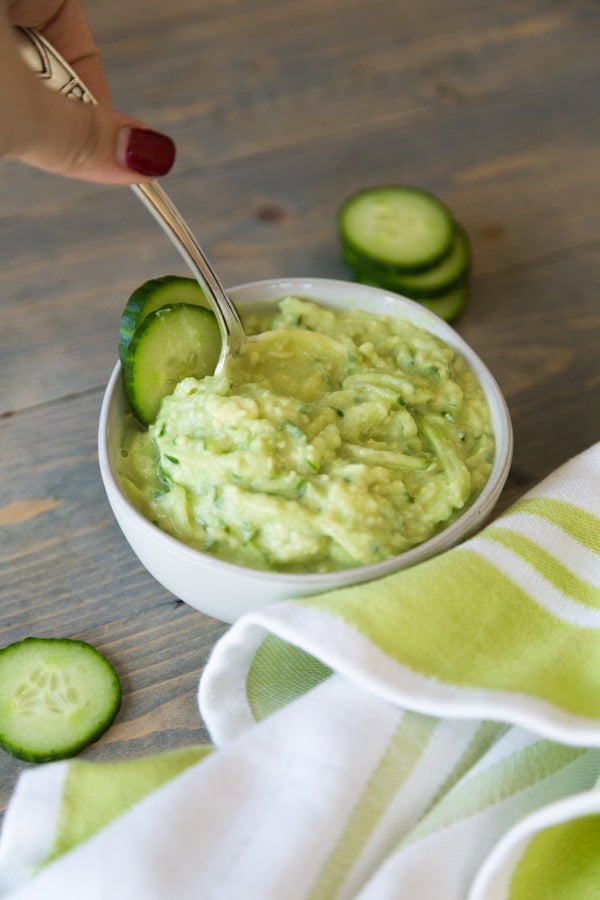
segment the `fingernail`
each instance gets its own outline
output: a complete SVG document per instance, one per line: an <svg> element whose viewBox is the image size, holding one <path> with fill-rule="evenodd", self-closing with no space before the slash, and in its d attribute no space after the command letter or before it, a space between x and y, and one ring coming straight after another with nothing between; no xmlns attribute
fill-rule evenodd
<svg viewBox="0 0 600 900"><path fill-rule="evenodd" d="M121 130L117 144L117 158L119 163L129 169L145 176L158 176L166 174L171 168L175 158L176 150L175 145L171 138L163 134L150 130L125 126Z"/></svg>

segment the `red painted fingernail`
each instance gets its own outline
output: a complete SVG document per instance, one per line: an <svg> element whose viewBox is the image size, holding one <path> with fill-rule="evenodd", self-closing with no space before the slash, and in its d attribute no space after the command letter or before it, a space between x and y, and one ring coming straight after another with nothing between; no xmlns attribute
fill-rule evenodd
<svg viewBox="0 0 600 900"><path fill-rule="evenodd" d="M147 176L156 176L165 175L171 168L175 159L176 150L175 145L171 138L155 131L137 128L128 128L129 133L127 138L124 155L124 160L126 167L140 174Z"/></svg>

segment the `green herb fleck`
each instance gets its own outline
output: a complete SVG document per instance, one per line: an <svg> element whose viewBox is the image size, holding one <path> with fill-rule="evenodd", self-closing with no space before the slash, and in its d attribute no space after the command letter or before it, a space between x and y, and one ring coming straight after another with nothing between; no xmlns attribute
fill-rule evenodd
<svg viewBox="0 0 600 900"><path fill-rule="evenodd" d="M288 421L284 421L283 426L284 430L293 438L296 440L300 440L304 439L304 435L302 431L299 427Z"/></svg>
<svg viewBox="0 0 600 900"><path fill-rule="evenodd" d="M243 539L245 544L247 544L257 535L258 531L256 527L251 525L247 523L242 523L240 527Z"/></svg>

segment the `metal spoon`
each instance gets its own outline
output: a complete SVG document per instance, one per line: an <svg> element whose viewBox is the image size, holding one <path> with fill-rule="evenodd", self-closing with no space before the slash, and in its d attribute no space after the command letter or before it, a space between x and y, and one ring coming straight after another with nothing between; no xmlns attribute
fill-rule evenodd
<svg viewBox="0 0 600 900"><path fill-rule="evenodd" d="M240 354L244 345L253 339L247 336L237 311L227 295L206 256L189 227L167 194L157 181L131 185L132 190L144 204L164 230L191 270L194 276L204 290L218 321L222 339L222 347L215 372L222 372L227 360ZM16 32L20 50L25 61L50 88L69 97L85 103L98 103L75 72L50 43L35 30L27 28L17 28Z"/></svg>

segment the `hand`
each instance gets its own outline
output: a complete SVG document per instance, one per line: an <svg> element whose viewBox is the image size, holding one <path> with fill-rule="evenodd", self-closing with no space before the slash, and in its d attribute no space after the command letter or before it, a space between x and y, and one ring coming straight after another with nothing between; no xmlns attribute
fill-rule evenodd
<svg viewBox="0 0 600 900"><path fill-rule="evenodd" d="M175 156L175 146L169 137L151 130L142 123L111 108L107 79L92 35L79 0L0 0L0 156L16 159L49 172L89 181L116 184L127 184L149 180L170 170ZM48 89L21 59L12 27L17 25L36 28L57 50L73 68L98 101L98 106L70 100Z"/></svg>

